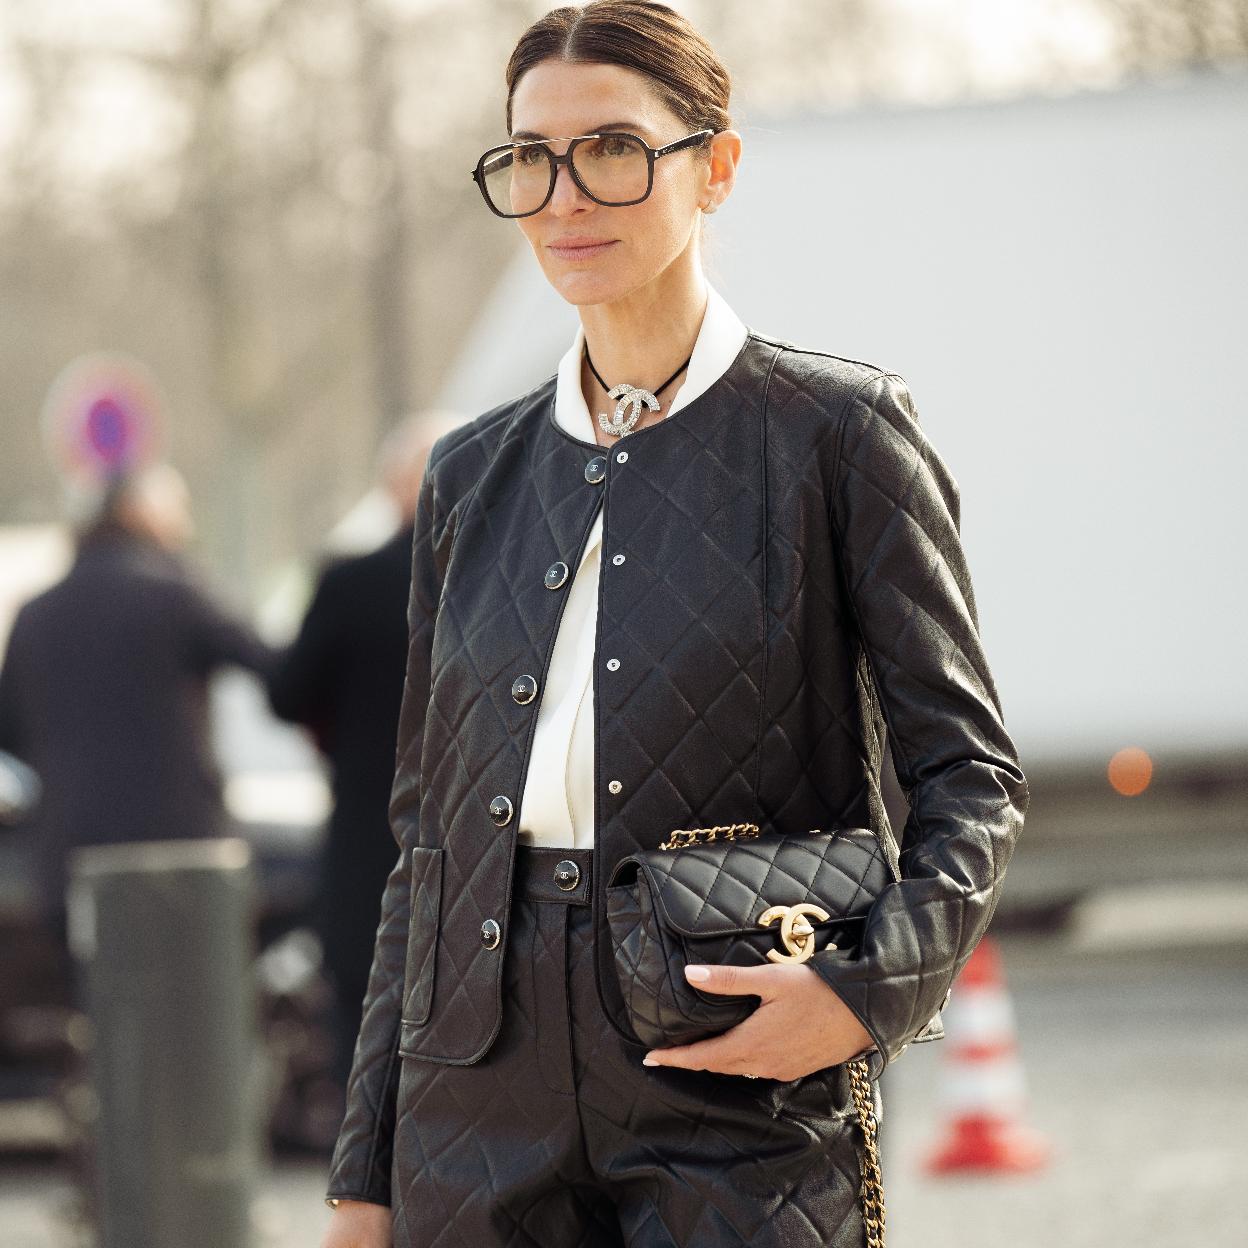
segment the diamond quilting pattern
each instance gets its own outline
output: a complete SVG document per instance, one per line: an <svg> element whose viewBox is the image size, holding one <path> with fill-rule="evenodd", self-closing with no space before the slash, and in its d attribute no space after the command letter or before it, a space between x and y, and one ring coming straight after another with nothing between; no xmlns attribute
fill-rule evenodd
<svg viewBox="0 0 1248 1248"><path fill-rule="evenodd" d="M628 857L613 869L607 891L607 913L619 986L632 1034L648 1046L661 1047L689 1043L720 1032L744 1019L757 1008L758 998L705 993L686 984L682 968L691 962L761 965L776 946L775 929L760 929L757 919L770 905L820 904L831 918L814 924L817 947L841 946L854 942L862 916L892 878L874 832L869 829L840 829L835 832L782 837L767 834L755 840L704 843L674 851L657 850Z"/></svg>
<svg viewBox="0 0 1248 1248"><path fill-rule="evenodd" d="M737 933L755 927L759 898L765 905L823 901L838 915L850 915L877 896L888 878L875 835L870 829L840 829L823 835L797 834L778 839L770 835L754 840L714 843L650 856L646 870L657 903L668 923L683 934L702 937Z"/></svg>
<svg viewBox="0 0 1248 1248"><path fill-rule="evenodd" d="M860 1248L864 1240L847 1091L834 1070L787 1084L641 1066L641 1050L616 1038L601 1014L593 984L591 910L517 898L513 913L515 951L504 970L504 1021L496 1042L478 1063L464 1066L403 1059L398 1094L404 1110L396 1130L392 1204L395 1248L449 1248L467 1243L532 1247L698 1248L708 1244L781 1248L804 1243ZM551 1081L573 1089L568 1095L552 1089Z"/></svg>
<svg viewBox="0 0 1248 1248"><path fill-rule="evenodd" d="M590 486L582 471L596 449L568 438L549 420L554 378L441 438L430 459L414 536L410 647L390 814L397 845L443 850L442 896L429 1018L403 1021L401 995L411 910L410 857L402 853L383 895L375 956L343 1126L331 1171L330 1194L389 1202L391 1159L407 1175L420 1153L392 1158L392 1140L420 1109L397 1095L403 1054L470 1069L486 1060L508 1013L502 974L512 935L510 877L516 827L494 827L485 808L496 793L518 802L538 703L519 707L510 696L511 680L526 671L543 684L566 591L545 588L544 572L557 559L573 567L599 507L604 507L604 547L627 554L623 565L604 564L600 587L598 648L621 659L619 671L594 670L596 843L593 930L605 930L605 872L631 852L655 847L673 828L734 821L745 811L787 836L815 827L862 827L877 833L893 877L866 914L858 957L816 955L811 963L876 1038L878 1072L933 1025L950 984L990 922L1029 796L985 655L960 536L957 482L922 433L904 379L873 366L753 335L723 378L670 420L629 435L629 461L608 460L606 480ZM890 828L878 788L886 745L911 804L900 841ZM598 938L594 975L603 1016L622 1019L608 940ZM478 928L487 916L503 925L498 950L483 949ZM847 1149L837 1141L831 1169L846 1178ZM618 1130L644 1133L646 1119L623 1114Z"/></svg>

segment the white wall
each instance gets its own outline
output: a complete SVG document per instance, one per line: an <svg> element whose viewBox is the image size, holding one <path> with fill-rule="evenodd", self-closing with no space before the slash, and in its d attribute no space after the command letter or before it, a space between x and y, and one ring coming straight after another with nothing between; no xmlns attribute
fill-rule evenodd
<svg viewBox="0 0 1248 1248"><path fill-rule="evenodd" d="M1027 758L1102 757L1128 743L1157 754L1248 744L1248 599L1240 547L1247 536L1248 406L1243 389L1248 302L1248 74L1240 71L1068 97L764 121L742 125L745 149L736 193L712 222L711 278L753 328L803 345L875 362L907 377L929 435L962 486L964 534L988 647L1011 730ZM474 414L551 374L575 327L575 312L550 291L526 248L468 341L440 401ZM514 229L482 210L481 228Z"/></svg>

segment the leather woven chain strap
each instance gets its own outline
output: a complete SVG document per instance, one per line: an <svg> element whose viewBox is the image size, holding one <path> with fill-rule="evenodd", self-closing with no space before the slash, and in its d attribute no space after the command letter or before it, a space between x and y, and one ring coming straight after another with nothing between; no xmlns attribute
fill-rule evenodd
<svg viewBox="0 0 1248 1248"><path fill-rule="evenodd" d="M856 1058L847 1063L851 1081L853 1096L864 1141L863 1153L861 1161L862 1181L860 1196L867 1235L867 1248L885 1248L885 1214L882 1177L878 1147L878 1125L875 1115L869 1075L869 1066L866 1058Z"/></svg>
<svg viewBox="0 0 1248 1248"><path fill-rule="evenodd" d="M862 1179L860 1198L867 1235L867 1248L885 1248L885 1213L882 1176L878 1144L878 1124L875 1114L867 1059L861 1056L846 1063L850 1075L852 1092L864 1144L860 1156ZM659 844L661 850L677 850L701 843L708 843L718 840L756 839L760 834L759 825L751 823L737 823L701 829L678 829L671 832L669 840Z"/></svg>
<svg viewBox="0 0 1248 1248"><path fill-rule="evenodd" d="M718 840L754 839L760 836L759 825L752 823L737 823L728 825L717 825L709 828L697 829L679 829L671 831L669 840L660 843L659 848L663 850L676 850L701 843L708 843Z"/></svg>

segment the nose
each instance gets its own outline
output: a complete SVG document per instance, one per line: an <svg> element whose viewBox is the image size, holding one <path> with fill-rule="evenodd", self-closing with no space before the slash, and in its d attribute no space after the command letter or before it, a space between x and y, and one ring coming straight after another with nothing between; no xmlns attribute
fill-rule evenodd
<svg viewBox="0 0 1248 1248"><path fill-rule="evenodd" d="M581 190L573 178L569 164L560 164L556 169L555 183L548 206L557 216L580 210L594 203Z"/></svg>

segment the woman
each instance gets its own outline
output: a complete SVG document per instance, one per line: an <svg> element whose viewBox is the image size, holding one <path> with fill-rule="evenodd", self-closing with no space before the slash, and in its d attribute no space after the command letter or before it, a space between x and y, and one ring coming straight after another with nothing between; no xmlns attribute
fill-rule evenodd
<svg viewBox="0 0 1248 1248"><path fill-rule="evenodd" d="M847 1059L868 1052L874 1078L914 1040L935 1038L950 985L989 923L1027 804L1027 788L979 639L972 588L958 535L958 485L920 430L904 380L875 366L784 343L747 329L701 274L700 223L731 195L742 146L728 115L729 74L684 18L661 4L601 0L553 10L523 34L507 67L509 140L483 155L474 173L489 209L519 226L549 281L580 312L580 330L553 377L439 439L430 457L414 539L409 656L390 815L401 853L385 889L375 959L327 1198L337 1207L325 1248L431 1248L435 1245L863 1245L865 1234ZM785 834L841 825L874 828L901 876L873 905L856 959L823 949L803 965L689 968L706 991L757 994L757 1012L721 1037L650 1053L628 1037L604 928L602 886L614 862L678 829L747 819ZM899 854L878 790L884 726L911 807Z"/></svg>

